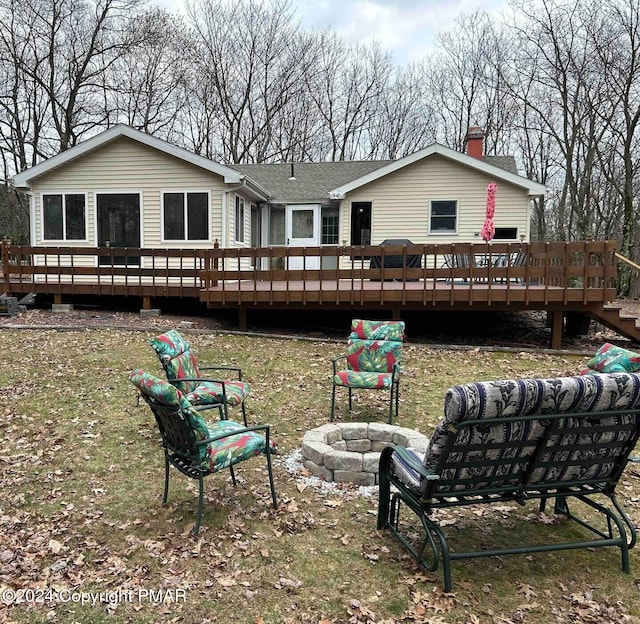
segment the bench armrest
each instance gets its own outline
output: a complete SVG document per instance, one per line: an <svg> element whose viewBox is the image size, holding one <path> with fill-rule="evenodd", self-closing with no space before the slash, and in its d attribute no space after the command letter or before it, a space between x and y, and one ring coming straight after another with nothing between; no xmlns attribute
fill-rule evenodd
<svg viewBox="0 0 640 624"><path fill-rule="evenodd" d="M383 449L380 462L380 469L382 472L384 461L387 468L391 461L391 455L395 453L401 458L403 462L418 473L423 479L430 480L439 480L440 476L425 467L423 464L416 460L415 456L404 447L396 445L389 445Z"/></svg>

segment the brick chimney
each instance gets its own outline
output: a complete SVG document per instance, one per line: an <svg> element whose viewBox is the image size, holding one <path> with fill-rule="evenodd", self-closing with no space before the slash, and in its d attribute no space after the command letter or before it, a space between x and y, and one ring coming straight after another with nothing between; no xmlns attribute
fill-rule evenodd
<svg viewBox="0 0 640 624"><path fill-rule="evenodd" d="M483 147L484 131L482 127L476 126L469 126L465 140L466 153L470 156L480 159L483 159Z"/></svg>

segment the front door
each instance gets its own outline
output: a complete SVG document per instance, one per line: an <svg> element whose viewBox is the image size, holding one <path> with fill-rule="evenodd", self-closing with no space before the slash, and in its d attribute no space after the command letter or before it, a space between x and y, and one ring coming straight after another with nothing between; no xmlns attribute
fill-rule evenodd
<svg viewBox="0 0 640 624"><path fill-rule="evenodd" d="M120 194L98 194L96 198L97 206L97 224L98 246L115 248L120 247L127 247L140 248L140 195L136 193L122 193ZM140 265L140 256L115 256L113 260L114 264ZM100 256L100 264L111 264L111 256Z"/></svg>
<svg viewBox="0 0 640 624"><path fill-rule="evenodd" d="M320 242L320 205L316 204L310 205L287 205L287 246L294 247L308 247L319 246ZM320 260L319 256L312 256L306 257L298 256L289 258L289 269L320 269Z"/></svg>

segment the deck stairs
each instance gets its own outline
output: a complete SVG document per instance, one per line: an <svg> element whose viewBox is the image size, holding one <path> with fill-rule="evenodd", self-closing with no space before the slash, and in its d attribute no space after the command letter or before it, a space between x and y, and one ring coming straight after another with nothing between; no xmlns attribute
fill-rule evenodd
<svg viewBox="0 0 640 624"><path fill-rule="evenodd" d="M640 330L638 317L623 311L622 306L617 303L608 303L601 307L589 311L588 314L592 319L619 334L635 342L640 344Z"/></svg>

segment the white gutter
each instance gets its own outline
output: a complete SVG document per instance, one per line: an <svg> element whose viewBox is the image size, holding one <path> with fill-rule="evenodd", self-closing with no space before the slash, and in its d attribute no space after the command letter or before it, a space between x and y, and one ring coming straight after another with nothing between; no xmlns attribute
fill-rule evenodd
<svg viewBox="0 0 640 624"><path fill-rule="evenodd" d="M222 192L221 215L221 239L220 244L221 248L227 248L227 198L228 194L227 190Z"/></svg>

